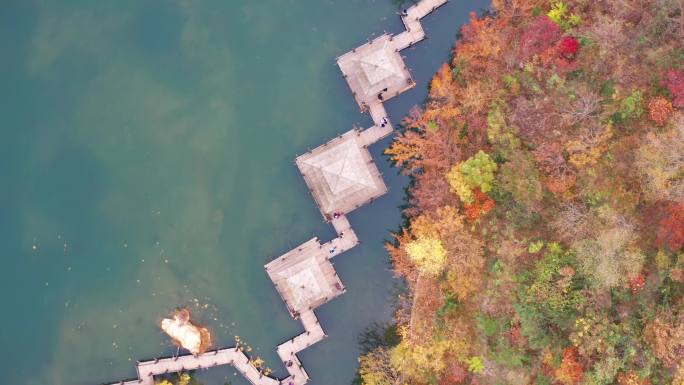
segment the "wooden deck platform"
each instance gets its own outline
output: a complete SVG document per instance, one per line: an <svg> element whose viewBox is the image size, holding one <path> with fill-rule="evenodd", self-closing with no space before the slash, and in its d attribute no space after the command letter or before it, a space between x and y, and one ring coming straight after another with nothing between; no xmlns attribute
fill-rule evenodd
<svg viewBox="0 0 684 385"><path fill-rule="evenodd" d="M329 260L357 245L359 241L346 216L332 216L337 212L345 213L361 206L384 194L387 189L366 147L391 134L394 130L385 110L383 102L415 86L398 52L426 38L420 20L448 0L422 0L406 10L406 14L401 17L406 30L395 36L385 34L339 57L337 62L359 105L371 115L374 125L362 131L351 130L295 160L323 215L334 226L337 237L322 244L315 237L266 265L266 270L293 316L303 322L304 332L277 346L277 352L289 375L281 380L262 374L242 351L234 347L215 350L196 356L190 354L137 362L138 379L117 382L110 385L154 385L155 376L179 372L212 368L223 365L233 365L252 385L305 385L310 378L296 354L327 337L312 310L344 292L344 287ZM309 290L318 285L319 290Z"/></svg>
<svg viewBox="0 0 684 385"><path fill-rule="evenodd" d="M321 245L315 237L265 265L266 270L286 305L291 315L297 319L302 312L310 311L344 293L345 289L329 260L329 256L335 254L337 246L329 244Z"/></svg>

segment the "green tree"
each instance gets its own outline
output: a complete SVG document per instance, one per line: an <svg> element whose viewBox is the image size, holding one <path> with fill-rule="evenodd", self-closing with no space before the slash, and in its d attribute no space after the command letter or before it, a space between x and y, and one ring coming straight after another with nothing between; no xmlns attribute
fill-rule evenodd
<svg viewBox="0 0 684 385"><path fill-rule="evenodd" d="M484 193L490 192L494 178L494 174L497 169L497 165L488 154L480 150L479 152L465 161L455 166L447 173L446 178L452 188L464 203L469 204L473 203L473 189L478 188Z"/></svg>
<svg viewBox="0 0 684 385"><path fill-rule="evenodd" d="M637 119L641 117L644 111L643 99L641 91L635 90L628 96L621 101L618 113L617 114L620 121L631 119Z"/></svg>
<svg viewBox="0 0 684 385"><path fill-rule="evenodd" d="M583 287L583 281L577 272L577 265L574 253L564 250L558 243L550 243L545 250L544 257L536 263L534 268L527 277L527 283L523 285L523 306L527 312L531 312L530 317L543 320L543 323L550 323L562 328L572 326L569 322L573 320L577 309L584 299L581 291Z"/></svg>

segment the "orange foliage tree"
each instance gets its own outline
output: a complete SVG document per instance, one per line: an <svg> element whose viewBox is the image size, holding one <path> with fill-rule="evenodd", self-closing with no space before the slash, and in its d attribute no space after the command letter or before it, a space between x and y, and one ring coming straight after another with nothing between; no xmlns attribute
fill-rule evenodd
<svg viewBox="0 0 684 385"><path fill-rule="evenodd" d="M633 371L628 372L619 374L617 378L619 385L651 385L651 382L647 379L642 379L637 373Z"/></svg>
<svg viewBox="0 0 684 385"><path fill-rule="evenodd" d="M670 118L673 112L672 103L664 97L661 96L651 99L648 105L649 114L649 118L659 126L664 126Z"/></svg>
<svg viewBox="0 0 684 385"><path fill-rule="evenodd" d="M466 204L464 205L466 217L471 220L475 220L482 215L486 214L490 211L495 207L495 201L493 200L478 188L473 190L473 202L470 204Z"/></svg>
<svg viewBox="0 0 684 385"><path fill-rule="evenodd" d="M578 361L578 351L576 347L572 346L565 349L563 353L563 356L560 367L555 371L556 378L564 384L576 384L580 382L583 377L583 367Z"/></svg>

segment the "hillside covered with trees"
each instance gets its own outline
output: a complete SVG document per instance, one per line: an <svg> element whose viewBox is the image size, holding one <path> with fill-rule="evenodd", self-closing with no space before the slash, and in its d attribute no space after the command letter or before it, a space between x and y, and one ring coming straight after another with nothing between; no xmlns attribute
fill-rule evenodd
<svg viewBox="0 0 684 385"><path fill-rule="evenodd" d="M385 152L412 179L404 212L407 221L388 247L394 271L407 282L407 291L399 296L395 326L366 335L359 364L359 381L366 385L414 384L612 384L629 385L684 384L684 47L684 0L494 0L491 11L464 26L449 63L444 64L432 81L425 107L414 109L404 122L404 130Z"/></svg>

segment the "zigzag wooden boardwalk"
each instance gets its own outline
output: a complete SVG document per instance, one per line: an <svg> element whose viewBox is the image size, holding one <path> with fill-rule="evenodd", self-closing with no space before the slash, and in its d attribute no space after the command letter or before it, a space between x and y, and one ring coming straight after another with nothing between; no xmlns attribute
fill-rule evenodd
<svg viewBox="0 0 684 385"><path fill-rule="evenodd" d="M263 374L239 348L232 347L210 351L196 356L190 354L137 362L137 367L138 379L117 382L111 385L154 385L155 376L227 365L233 365L252 385L305 385L310 378L296 354L327 337L314 312L314 308L342 293L344 289L329 260L357 245L359 241L349 222L344 214L365 204L385 193L386 189L368 153L366 147L391 134L393 127L386 114L383 102L415 86L398 52L423 40L426 36L420 20L448 0L422 0L406 10L401 17L406 30L396 36L384 35L339 57L338 64L362 110L369 112L375 125L362 131L352 130L298 158L296 162L324 216L335 228L338 237L320 245L316 237L266 265L266 269L294 317L302 322L305 332L280 344L276 350L289 375L285 378L277 379ZM314 277L306 279L298 277L302 271Z"/></svg>

